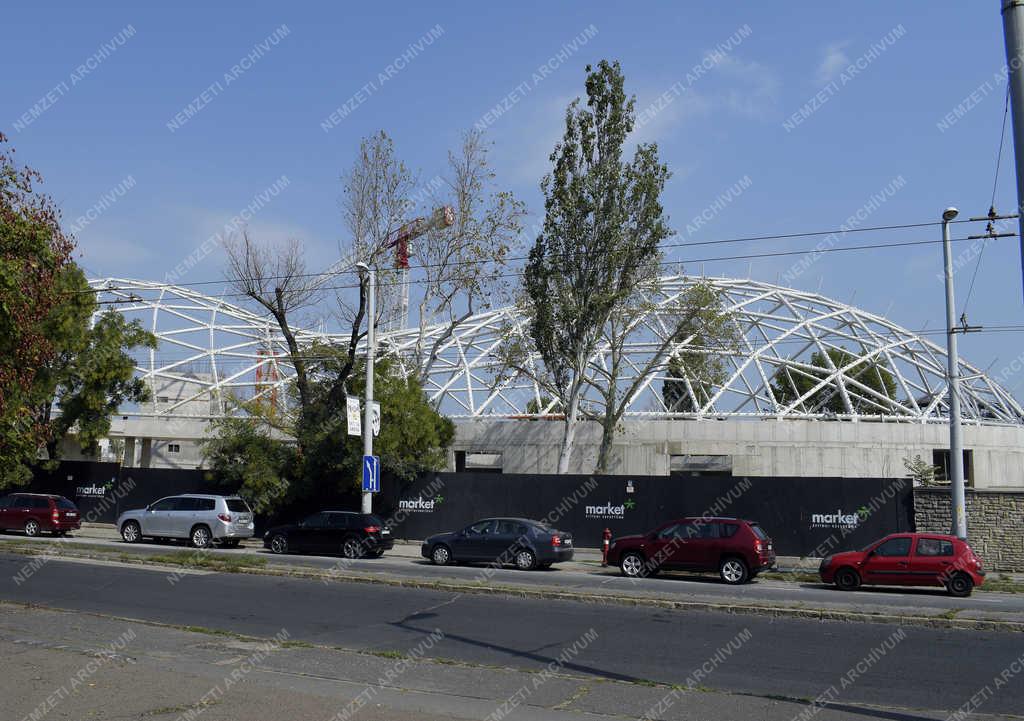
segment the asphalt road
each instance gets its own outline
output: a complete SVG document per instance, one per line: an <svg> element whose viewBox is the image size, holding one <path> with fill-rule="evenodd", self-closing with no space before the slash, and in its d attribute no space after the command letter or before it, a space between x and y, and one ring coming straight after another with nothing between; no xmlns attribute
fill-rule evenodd
<svg viewBox="0 0 1024 721"><path fill-rule="evenodd" d="M712 688L750 694L814 698L835 688L835 701L904 708L954 710L992 682L1003 670L1023 664L1020 634L954 631L836 622L819 622L487 596L361 584L236 574L190 573L171 584L169 571L57 560L46 563L20 585L11 580L27 560L24 556L0 554L0 600L39 604L59 608L271 637L286 628L292 639L357 649L410 651L437 628L445 635L428 654L461 661L531 669L541 669L575 644L577 651L564 667L572 673L623 680L685 683L689 675L732 642L733 652L721 658L701 684ZM985 701L984 713L1019 713L1024 707L1024 676L1017 675ZM917 717L911 713L878 712L877 717L907 721ZM580 648L580 641L590 631L593 639Z"/></svg>
<svg viewBox="0 0 1024 721"><path fill-rule="evenodd" d="M588 563L565 563L544 571L523 572L510 568L492 568L485 565L436 567L424 559L400 554L397 550L377 559L351 561L332 556L274 555L260 548L208 549L209 554L257 554L276 564L294 565L325 570L336 568L348 573L378 573L393 577L427 580L455 579L501 585L557 586L560 590L656 596L660 598L729 603L733 602L750 603L762 602L798 604L814 608L842 608L873 612L890 611L939 613L957 609L981 615L1024 614L1024 594L977 592L967 599L949 597L942 588L864 588L855 593L840 592L833 587L815 583L797 583L763 579L738 587L725 585L714 576L667 573L652 579L626 579L615 568L604 568ZM157 555L177 551L195 552L181 544L144 543L129 545L119 541L90 538L68 538L58 542L69 545L92 544L140 555ZM46 544L59 543L51 538L26 539L20 536L8 536L8 540ZM816 571L816 565L805 570Z"/></svg>

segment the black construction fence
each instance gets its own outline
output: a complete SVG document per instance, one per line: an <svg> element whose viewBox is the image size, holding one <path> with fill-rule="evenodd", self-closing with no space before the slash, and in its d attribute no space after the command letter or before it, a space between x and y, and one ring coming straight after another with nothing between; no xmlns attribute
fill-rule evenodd
<svg viewBox="0 0 1024 721"><path fill-rule="evenodd" d="M421 539L435 533L459 529L480 518L499 516L534 518L573 534L579 547L599 547L605 527L616 536L647 532L665 521L685 516L716 515L756 520L773 539L779 555L817 555L861 547L886 534L914 529L912 486L908 479L861 478L695 476L691 477L510 474L462 472L425 474L412 482L399 484L385 477L382 492L374 500L375 513L391 523L396 538ZM123 510L142 507L166 495L191 492L225 493L231 490L212 481L202 470L123 468L113 463L64 462L53 472L39 471L28 490L62 494L75 501L87 521L112 523ZM290 522L321 508L358 510L358 494L346 498L332 497L308 499L265 518L256 517L258 534L270 523Z"/></svg>
<svg viewBox="0 0 1024 721"><path fill-rule="evenodd" d="M535 474L431 473L399 492L380 500L394 521L396 538L422 539L436 532L458 530L479 517L506 516L545 519L553 526L573 534L579 547L599 547L605 527L615 536L644 533L673 518L689 516L724 516L756 520L772 538L779 555L805 556L861 547L886 534L913 529L912 489L908 479L787 478L698 476L692 477L534 475Z"/></svg>

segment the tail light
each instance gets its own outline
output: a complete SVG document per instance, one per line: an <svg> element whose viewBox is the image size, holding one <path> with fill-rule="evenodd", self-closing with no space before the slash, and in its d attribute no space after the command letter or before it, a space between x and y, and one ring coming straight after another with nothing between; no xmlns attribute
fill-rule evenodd
<svg viewBox="0 0 1024 721"><path fill-rule="evenodd" d="M557 535L553 535L551 541L552 548L553 547L557 547L561 545L561 538Z"/></svg>
<svg viewBox="0 0 1024 721"><path fill-rule="evenodd" d="M219 520L220 520L226 523L230 523L231 521L231 514L219 513L217 516Z"/></svg>
<svg viewBox="0 0 1024 721"><path fill-rule="evenodd" d="M763 550L763 545L761 541L756 539L754 547L756 552L760 554Z"/></svg>
<svg viewBox="0 0 1024 721"><path fill-rule="evenodd" d="M52 520L55 522L59 521L60 515L59 511L55 508L52 511Z"/></svg>
<svg viewBox="0 0 1024 721"><path fill-rule="evenodd" d="M365 527L364 530L367 533L377 533L380 531L380 527L375 525L372 525Z"/></svg>

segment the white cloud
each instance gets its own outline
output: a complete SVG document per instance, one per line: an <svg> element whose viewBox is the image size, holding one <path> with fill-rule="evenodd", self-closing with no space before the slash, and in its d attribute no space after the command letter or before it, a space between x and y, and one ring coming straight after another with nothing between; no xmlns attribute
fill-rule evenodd
<svg viewBox="0 0 1024 721"><path fill-rule="evenodd" d="M781 83L777 73L772 69L755 61L744 61L730 55L722 59L717 66L723 74L734 82L734 86L724 92L725 105L733 112L756 119L766 119L774 113L778 105Z"/></svg>
<svg viewBox="0 0 1024 721"><path fill-rule="evenodd" d="M829 44L824 51L824 56L817 69L816 74L816 81L820 84L824 85L832 81L841 70L850 65L850 60L843 49L850 43L846 42Z"/></svg>

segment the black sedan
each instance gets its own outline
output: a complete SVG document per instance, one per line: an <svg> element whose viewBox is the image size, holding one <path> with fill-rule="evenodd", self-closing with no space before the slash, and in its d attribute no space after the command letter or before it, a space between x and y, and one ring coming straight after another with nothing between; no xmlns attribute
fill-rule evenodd
<svg viewBox="0 0 1024 721"><path fill-rule="evenodd" d="M350 559L366 557L378 558L393 547L393 540L389 530L378 516L370 514L342 511L322 511L312 514L297 524L273 527L266 531L263 541L264 547L278 554L307 552L311 553L338 554Z"/></svg>
<svg viewBox="0 0 1024 721"><path fill-rule="evenodd" d="M521 570L550 567L554 563L571 560L573 556L573 540L570 534L554 529L539 521L517 518L493 518L477 521L459 531L437 534L426 539L421 548L421 554L437 565L444 565L460 562L487 562L497 565L513 564Z"/></svg>

